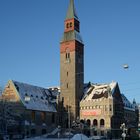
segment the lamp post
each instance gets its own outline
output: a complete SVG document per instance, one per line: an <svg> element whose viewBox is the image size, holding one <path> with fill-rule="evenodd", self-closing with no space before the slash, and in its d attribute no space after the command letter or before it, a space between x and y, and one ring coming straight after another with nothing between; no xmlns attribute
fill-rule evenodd
<svg viewBox="0 0 140 140"><path fill-rule="evenodd" d="M57 136L58 134L58 140L60 137L61 126L58 126L58 131Z"/></svg>
<svg viewBox="0 0 140 140"><path fill-rule="evenodd" d="M122 123L120 127L121 130L122 128L122 136L123 140L125 140L126 136L126 132L127 130L125 124L126 123Z"/></svg>

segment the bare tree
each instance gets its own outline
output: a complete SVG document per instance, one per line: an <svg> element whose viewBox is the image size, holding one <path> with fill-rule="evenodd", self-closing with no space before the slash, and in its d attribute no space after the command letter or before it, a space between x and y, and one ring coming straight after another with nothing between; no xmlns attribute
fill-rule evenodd
<svg viewBox="0 0 140 140"><path fill-rule="evenodd" d="M12 134L13 133L9 132L10 128L13 128L14 125L14 129L17 125L18 126L20 127L21 116L14 111L14 108L15 104L11 102L6 99L4 94L3 93L0 97L0 134L3 135L11 134L12 136Z"/></svg>

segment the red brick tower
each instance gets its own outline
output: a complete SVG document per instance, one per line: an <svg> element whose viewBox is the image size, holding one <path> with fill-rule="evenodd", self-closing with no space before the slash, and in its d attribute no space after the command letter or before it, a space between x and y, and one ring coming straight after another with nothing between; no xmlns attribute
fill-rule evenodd
<svg viewBox="0 0 140 140"><path fill-rule="evenodd" d="M60 83L61 91L60 100L63 101L63 104L66 110L70 112L71 121L74 121L79 115L79 104L81 97L83 93L84 73L84 46L83 42L81 38L80 31L80 23L75 11L74 5L74 1L72 0L70 0L70 2L68 10L64 24L65 24L65 27L63 37L60 43Z"/></svg>

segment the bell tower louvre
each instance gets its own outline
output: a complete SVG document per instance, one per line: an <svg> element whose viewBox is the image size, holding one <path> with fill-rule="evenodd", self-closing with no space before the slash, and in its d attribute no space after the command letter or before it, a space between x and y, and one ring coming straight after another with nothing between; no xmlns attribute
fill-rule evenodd
<svg viewBox="0 0 140 140"><path fill-rule="evenodd" d="M84 74L84 46L80 33L80 23L77 15L75 9L74 4L74 0L70 0L70 1L67 13L64 24L65 28L64 29L64 33L62 39L60 43L60 86L61 90L60 99L63 103L63 105L66 111L69 112L71 118L71 122L72 121L76 120L77 117L79 117L79 112L80 108L79 105L81 98L83 94Z"/></svg>

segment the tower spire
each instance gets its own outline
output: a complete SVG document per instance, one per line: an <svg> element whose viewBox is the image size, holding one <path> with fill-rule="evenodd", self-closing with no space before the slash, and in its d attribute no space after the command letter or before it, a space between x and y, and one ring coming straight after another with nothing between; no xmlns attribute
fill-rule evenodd
<svg viewBox="0 0 140 140"><path fill-rule="evenodd" d="M70 0L70 2L67 13L65 21L66 20L74 18L78 20L78 17L76 13L74 4L74 0Z"/></svg>

